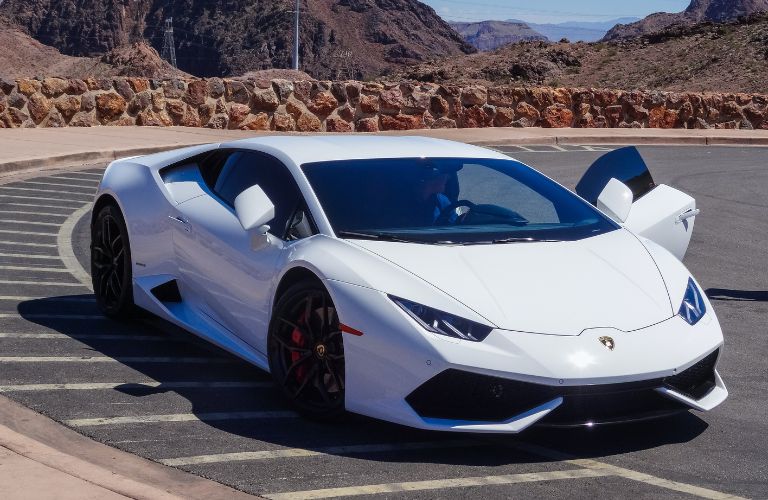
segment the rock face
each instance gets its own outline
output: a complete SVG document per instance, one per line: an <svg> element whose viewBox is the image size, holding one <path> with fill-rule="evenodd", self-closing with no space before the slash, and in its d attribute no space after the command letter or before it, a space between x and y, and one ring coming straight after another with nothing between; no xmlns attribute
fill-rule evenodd
<svg viewBox="0 0 768 500"><path fill-rule="evenodd" d="M286 3L273 0L234 0L223 2L199 0L6 0L0 3L0 13L29 34L69 55L82 56L99 56L117 47L148 39L158 51L162 48L164 19L173 17L177 58L181 70L200 76L240 75L252 70L291 67L293 17L286 13ZM318 78L358 78L377 75L393 66L420 61L439 56L450 56L475 51L430 8L417 0L304 0L301 28L300 56L303 70Z"/></svg>
<svg viewBox="0 0 768 500"><path fill-rule="evenodd" d="M367 83L352 81L298 81L274 80L265 84L262 80L180 79L159 80L119 77L111 79L22 79L14 83L0 81L0 128L117 125L209 127L249 130L353 132L373 132L381 130L409 130L426 128L531 127L576 127L727 128L768 129L768 94L687 93L569 88L496 86L491 88L475 85L464 87L426 83Z"/></svg>
<svg viewBox="0 0 768 500"><path fill-rule="evenodd" d="M768 0L692 0L688 8L680 13L655 13L642 20L629 24L620 24L611 29L604 37L603 41L612 41L636 37L656 32L673 25L679 24L688 25L703 22L719 22L730 21L768 11Z"/></svg>
<svg viewBox="0 0 768 500"><path fill-rule="evenodd" d="M484 22L466 23L453 22L451 25L466 41L481 51L489 51L494 50L502 46L523 41L547 41L546 37L532 29L527 24L520 22L494 21L482 21Z"/></svg>

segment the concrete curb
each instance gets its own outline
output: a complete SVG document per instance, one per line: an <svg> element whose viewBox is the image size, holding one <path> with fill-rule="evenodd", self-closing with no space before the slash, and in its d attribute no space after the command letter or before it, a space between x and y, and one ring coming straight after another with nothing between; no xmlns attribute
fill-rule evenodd
<svg viewBox="0 0 768 500"><path fill-rule="evenodd" d="M92 440L0 395L0 446L24 457L70 476L133 499L196 499L224 498L238 500L258 498L207 479L150 461Z"/></svg>
<svg viewBox="0 0 768 500"><path fill-rule="evenodd" d="M123 157L131 156L146 155L178 148L203 144L205 143L197 141L186 144L180 144L176 143L168 145L114 150L90 151L64 154L38 158L0 163L0 174L7 174L16 173L28 170L79 163L94 163L110 161Z"/></svg>

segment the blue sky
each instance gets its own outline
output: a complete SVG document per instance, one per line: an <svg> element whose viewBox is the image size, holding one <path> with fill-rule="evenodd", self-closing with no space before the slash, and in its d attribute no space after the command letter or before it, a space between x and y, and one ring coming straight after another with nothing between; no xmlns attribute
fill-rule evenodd
<svg viewBox="0 0 768 500"><path fill-rule="evenodd" d="M535 2L528 0L420 0L433 7L444 19L459 21L473 21L493 19L500 20L514 18L536 23L554 23L568 21L605 21L620 17L642 17L655 12L680 12L689 5L690 0L641 0L637 1L615 0L539 0Z"/></svg>

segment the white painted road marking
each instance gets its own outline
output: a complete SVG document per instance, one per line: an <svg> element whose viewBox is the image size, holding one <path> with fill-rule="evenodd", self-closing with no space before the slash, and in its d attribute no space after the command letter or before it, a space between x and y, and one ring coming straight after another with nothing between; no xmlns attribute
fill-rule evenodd
<svg viewBox="0 0 768 500"><path fill-rule="evenodd" d="M4 265L0 265L0 270L30 271L48 272L59 273L69 273L68 269L62 268L40 267L20 266Z"/></svg>
<svg viewBox="0 0 768 500"><path fill-rule="evenodd" d="M0 223L14 224L33 225L46 226L50 226L59 227L61 224L54 223L30 221L14 220L0 219Z"/></svg>
<svg viewBox="0 0 768 500"><path fill-rule="evenodd" d="M13 202L5 202L6 205L9 205L25 207L46 208L60 209L65 210L71 210L75 208L70 206L51 205L47 204L33 204ZM0 194L0 197L22 198L27 199L42 199L40 198L22 197L18 197L5 195ZM62 201L66 202L68 200L61 200L57 199L54 201ZM50 214L53 215L64 215L62 214Z"/></svg>
<svg viewBox="0 0 768 500"><path fill-rule="evenodd" d="M583 467L589 470L605 472L609 475L616 476L671 490L685 493L702 498L714 500L747 500L742 497L705 488L694 485L673 481L636 471L589 459L579 459L565 453L535 445L524 443L516 443L510 447L549 459L566 463L576 466Z"/></svg>
<svg viewBox="0 0 768 500"><path fill-rule="evenodd" d="M73 283L51 282L34 281L12 280L0 280L0 285L4 284L19 285L39 285L44 286L67 287L75 287L84 288L83 284L79 283Z"/></svg>
<svg viewBox="0 0 768 500"><path fill-rule="evenodd" d="M0 339L4 338L13 339L38 339L61 340L119 340L140 341L144 342L148 341L169 342L187 342L187 339L166 336L146 335L120 334L86 334L38 333L22 333L11 332L7 333L0 333Z"/></svg>
<svg viewBox="0 0 768 500"><path fill-rule="evenodd" d="M244 420L300 418L298 414L292 411L252 411L248 412L223 412L192 414L193 413L179 414L151 415L74 419L63 422L73 427L84 427L110 425L139 424L173 422L210 421L239 420Z"/></svg>
<svg viewBox="0 0 768 500"><path fill-rule="evenodd" d="M408 492L413 491L441 490L451 488L458 488L506 485L521 483L540 482L556 480L592 478L610 476L610 473L588 469L552 471L489 476L392 483L301 491L267 494L262 496L274 500L297 500L327 498L334 498L350 496Z"/></svg>
<svg viewBox="0 0 768 500"><path fill-rule="evenodd" d="M40 314L32 313L28 314L10 313L0 313L0 319L48 319L71 320L80 320L111 321L110 319L100 315L82 315L60 314Z"/></svg>
<svg viewBox="0 0 768 500"><path fill-rule="evenodd" d="M0 392L26 392L59 391L102 390L120 389L160 389L215 388L220 389L243 388L268 388L274 386L272 382L215 381L188 381L170 382L149 381L145 382L96 383L33 384L13 385L0 386Z"/></svg>
<svg viewBox="0 0 768 500"><path fill-rule="evenodd" d="M330 455L353 454L406 451L412 451L485 446L483 442L464 440L452 440L451 441L411 442L322 447L316 449L288 448L273 450L216 454L163 459L157 461L170 466L194 465L240 461L267 460L281 458L292 458Z"/></svg>
<svg viewBox="0 0 768 500"><path fill-rule="evenodd" d="M74 249L72 244L73 238L73 233L77 222L89 212L94 204L89 203L82 206L71 214L62 225L57 235L57 246L62 262L69 271L80 283L91 291L93 291L91 276L84 268L75 255Z"/></svg>
<svg viewBox="0 0 768 500"><path fill-rule="evenodd" d="M7 253L0 253L0 257L20 258L37 259L42 259L59 260L59 255L51 255L29 254Z"/></svg>
<svg viewBox="0 0 768 500"><path fill-rule="evenodd" d="M68 187L79 188L88 190L95 191L96 187L94 186L88 186L72 184L64 183L43 182L39 181L22 181L23 184L28 185L40 185L49 186ZM87 194L86 192L81 194Z"/></svg>
<svg viewBox="0 0 768 500"><path fill-rule="evenodd" d="M29 211L11 210L0 210L0 214L6 215L6 214L29 215L33 215L57 217L66 217L67 215L65 214L46 212ZM18 222L24 222L22 221L15 221Z"/></svg>
<svg viewBox="0 0 768 500"><path fill-rule="evenodd" d="M4 230L0 229L0 233L7 233L17 235L42 236L55 237L58 235L55 233L51 233L31 232L12 230Z"/></svg>
<svg viewBox="0 0 768 500"><path fill-rule="evenodd" d="M93 197L88 193L78 192L58 190L50 190L39 188L29 188L9 186L0 186L0 189L10 190L30 191L46 193L50 193L63 194L75 196L83 196L87 199ZM64 201L70 201L68 200L61 200Z"/></svg>
<svg viewBox="0 0 768 500"><path fill-rule="evenodd" d="M79 205L81 201L70 200L58 198L52 198L33 196L28 196L14 195L4 194L0 193L0 197L16 199L33 200L53 201L67 203L75 203ZM60 206L42 205L34 204L36 205L13 203L9 203L7 204L26 206L37 206L47 208L53 208L72 209L77 208L70 206Z"/></svg>
<svg viewBox="0 0 768 500"><path fill-rule="evenodd" d="M85 182L90 183L95 187L97 186L100 181L99 179L92 179L80 177L71 177L60 175L49 176L52 178L66 180L72 180ZM103 174L94 174L100 176ZM86 174L89 175L95 175L93 174ZM70 172L72 174L76 172Z"/></svg>
<svg viewBox="0 0 768 500"><path fill-rule="evenodd" d="M0 358L0 362L15 363L110 363L114 362L121 363L183 363L220 364L231 363L232 359L224 358L180 357L116 357L96 356L92 357L84 356L5 356Z"/></svg>

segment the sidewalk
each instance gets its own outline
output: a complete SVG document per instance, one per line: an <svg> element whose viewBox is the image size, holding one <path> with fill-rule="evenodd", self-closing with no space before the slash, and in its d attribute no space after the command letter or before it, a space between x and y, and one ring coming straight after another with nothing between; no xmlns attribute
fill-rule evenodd
<svg viewBox="0 0 768 500"><path fill-rule="evenodd" d="M123 156L146 154L160 150L204 143L238 139L270 134L266 132L175 127L162 128L146 127L96 127L92 128L30 129L0 129L0 173L66 164L106 161ZM768 145L768 130L750 131L740 130L580 129L496 128L481 129L458 129L418 130L398 132L382 132L381 135L419 135L454 140L482 145L519 145L534 144L541 145L574 144L582 145L615 144L736 145Z"/></svg>
<svg viewBox="0 0 768 500"><path fill-rule="evenodd" d="M3 500L50 499L76 500L93 499L149 499L154 500L209 499L246 500L254 497L215 482L170 467L164 466L94 441L0 395L0 493Z"/></svg>

